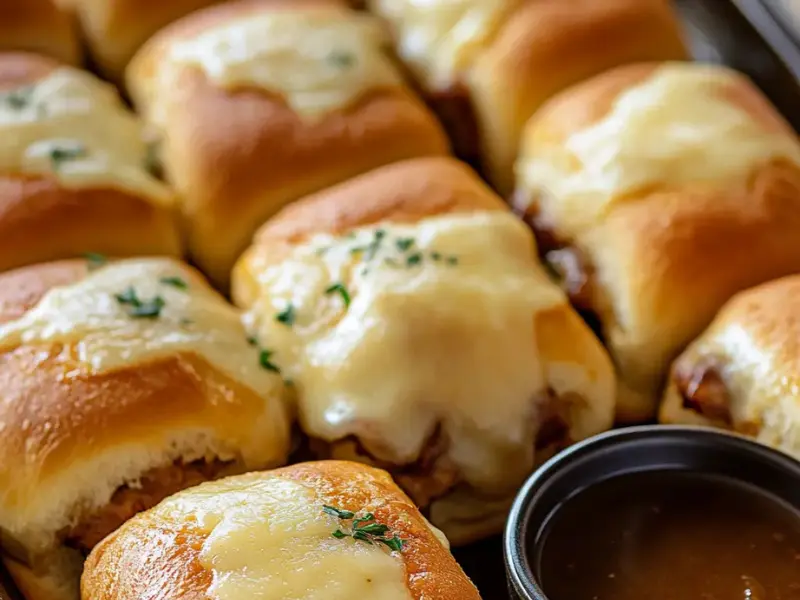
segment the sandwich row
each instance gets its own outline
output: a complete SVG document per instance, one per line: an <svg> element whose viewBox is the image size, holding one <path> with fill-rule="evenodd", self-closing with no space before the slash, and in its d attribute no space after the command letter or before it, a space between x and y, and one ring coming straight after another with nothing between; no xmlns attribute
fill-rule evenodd
<svg viewBox="0 0 800 600"><path fill-rule="evenodd" d="M535 466L565 446L607 429L629 410L608 354L548 270L540 260L533 233L466 165L450 158L414 159L382 168L288 206L264 225L233 273L233 298L243 312L231 307L195 270L172 258L139 258L105 262L100 256L35 265L0 274L0 540L10 568L31 600L76 598L84 557L127 520L174 493L199 483L306 459L339 459L386 469L417 507L457 545L497 532L518 487ZM800 281L795 275L737 295L721 312L716 322L676 361L661 411L664 421L700 422L735 429L797 455L797 357L794 353L798 314L793 297ZM748 223L746 209L732 214L731 225L781 227L782 219L771 220L770 207L797 203L797 195L760 197L763 187L743 184L738 201L758 206L758 219ZM700 196L676 194L673 203L694 208ZM658 237L640 238L635 252L643 256ZM647 410L654 412L659 386L653 386ZM752 281L765 273L763 266L743 274ZM661 349L666 357L658 380L665 378L671 352ZM626 201L631 208L648 200L631 196ZM751 240L746 252L763 251Z"/></svg>

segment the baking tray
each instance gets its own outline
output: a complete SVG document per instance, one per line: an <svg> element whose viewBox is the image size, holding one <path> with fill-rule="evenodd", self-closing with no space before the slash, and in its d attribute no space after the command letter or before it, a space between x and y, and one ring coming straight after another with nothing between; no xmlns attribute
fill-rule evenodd
<svg viewBox="0 0 800 600"><path fill-rule="evenodd" d="M728 65L747 74L766 93L797 131L800 131L800 50L785 25L768 12L769 7L762 5L761 0L676 0L676 4L684 18L694 57L698 60ZM478 587L484 600L509 600L506 588L501 539L499 536L464 548L454 550L457 559ZM781 0L765 0L765 2L777 2Z"/></svg>
<svg viewBox="0 0 800 600"><path fill-rule="evenodd" d="M796 29L791 25L778 4L784 0L675 0L685 21L694 57L698 60L728 65L749 75L783 113L796 130L800 131L800 38L800 17ZM478 587L484 600L508 600L503 559L501 538L497 536L454 551L455 556ZM0 562L0 600L24 600L13 588L10 577Z"/></svg>

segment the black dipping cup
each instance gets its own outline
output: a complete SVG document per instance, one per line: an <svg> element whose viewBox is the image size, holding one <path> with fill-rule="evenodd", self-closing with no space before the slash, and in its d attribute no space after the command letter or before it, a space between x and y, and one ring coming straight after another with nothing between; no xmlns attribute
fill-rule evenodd
<svg viewBox="0 0 800 600"><path fill-rule="evenodd" d="M504 553L511 597L516 600L548 600L540 586L541 576L538 563L546 526L551 518L566 501L582 490L612 477L641 472L679 470L724 477L747 484L779 499L800 511L800 463L789 456L741 436L714 429L699 427L654 425L620 429L595 436L568 448L544 464L525 483L514 502L505 531Z"/></svg>

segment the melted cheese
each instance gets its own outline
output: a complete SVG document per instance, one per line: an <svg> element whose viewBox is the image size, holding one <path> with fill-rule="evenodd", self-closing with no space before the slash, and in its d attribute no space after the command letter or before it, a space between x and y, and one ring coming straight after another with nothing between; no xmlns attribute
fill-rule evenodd
<svg viewBox="0 0 800 600"><path fill-rule="evenodd" d="M86 372L101 373L129 367L135 364L184 352L197 354L238 382L248 386L263 398L280 394L281 378L260 366L258 349L250 345L238 313L196 275L184 268L180 262L169 259L131 259L100 268L75 284L51 289L37 305L19 319L0 326L0 349L7 351L23 345L64 343L81 366L74 375ZM116 297L130 288L134 289L137 299L147 301L159 297L163 299L163 307L156 318L135 318L130 315L131 305L120 302ZM184 290L161 280L179 277L188 287Z"/></svg>
<svg viewBox="0 0 800 600"><path fill-rule="evenodd" d="M317 235L277 265L256 265L261 295L247 315L258 332L262 344L275 350L274 358L297 388L301 417L306 433L330 441L354 435L377 457L399 463L415 460L439 421L449 441L449 455L475 486L516 485L533 464L536 399L546 386L533 328L536 312L566 302L539 265L530 231L510 213L498 212L432 217L413 225L388 224L358 229L346 238ZM291 304L296 322L290 327L274 318ZM343 288L351 300L346 307Z"/></svg>
<svg viewBox="0 0 800 600"><path fill-rule="evenodd" d="M4 172L53 176L67 188L111 187L144 196L168 206L173 201L170 190L147 171L148 150L142 125L123 105L113 87L80 70L63 66L36 83L0 92L0 170Z"/></svg>
<svg viewBox="0 0 800 600"><path fill-rule="evenodd" d="M341 525L340 520L323 512L324 502L318 498L315 490L294 480L263 478L232 478L203 485L168 499L152 511L170 520L197 522L208 534L200 554L200 563L214 574L208 597L218 600L349 600L357 599L411 600L402 561L396 553L391 554L379 545L369 545L349 538L337 539L332 535Z"/></svg>
<svg viewBox="0 0 800 600"><path fill-rule="evenodd" d="M397 33L397 52L409 65L417 77L431 89L446 89L457 82L460 75L470 68L481 51L487 46L509 12L518 4L521 0L371 0L372 9L389 20Z"/></svg>
<svg viewBox="0 0 800 600"><path fill-rule="evenodd" d="M678 186L684 184L746 179L755 167L775 158L784 158L800 164L800 144L795 137L768 130L744 110L725 98L725 89L733 83L731 73L721 68L676 63L662 67L651 78L619 95L606 118L569 136L560 150L548 147L546 155L537 150L538 142L532 139L516 168L527 190L545 190L545 196L557 199L556 206L547 206L548 212L553 211L555 220L569 230L588 226L609 209L614 202L653 186Z"/></svg>
<svg viewBox="0 0 800 600"><path fill-rule="evenodd" d="M387 40L384 31L373 17L351 11L330 9L298 10L275 10L247 16L173 44L167 58L171 65L188 65L202 69L212 81L228 89L256 86L282 96L294 111L305 118L318 118L333 110L345 108L376 88L402 85L401 77L382 48Z"/></svg>

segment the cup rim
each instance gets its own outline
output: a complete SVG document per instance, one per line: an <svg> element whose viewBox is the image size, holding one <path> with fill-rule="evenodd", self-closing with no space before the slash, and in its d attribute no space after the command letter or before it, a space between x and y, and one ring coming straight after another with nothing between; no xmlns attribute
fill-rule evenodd
<svg viewBox="0 0 800 600"><path fill-rule="evenodd" d="M542 464L523 484L513 502L506 524L503 537L503 551L507 577L512 590L521 600L549 600L537 582L525 546L525 541L531 513L535 505L534 497L540 484L544 484L560 471L581 458L608 447L620 444L652 441L658 438L680 438L720 445L756 456L769 461L788 473L794 473L800 481L800 461L785 453L737 433L712 427L692 425L660 425L656 424L625 427L604 432L581 441L563 450ZM582 486L576 486L577 492Z"/></svg>

